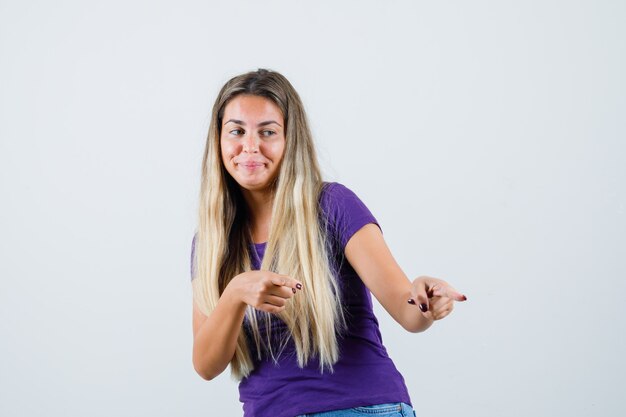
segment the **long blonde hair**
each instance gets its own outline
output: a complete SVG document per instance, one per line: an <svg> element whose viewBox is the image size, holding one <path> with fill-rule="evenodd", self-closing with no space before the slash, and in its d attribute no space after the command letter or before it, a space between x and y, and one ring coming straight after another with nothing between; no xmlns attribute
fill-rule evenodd
<svg viewBox="0 0 626 417"><path fill-rule="evenodd" d="M216 306L220 296L233 277L251 269L249 247L251 240L248 228L247 208L238 185L226 170L221 160L220 139L223 112L228 102L238 95L246 94L264 97L276 104L282 112L286 123L285 151L278 175L272 187L274 196L269 236L261 270L268 270L295 278L303 283L303 291L288 301L283 312L273 315L248 306L246 313L258 355L261 360L261 336L257 319L265 320L267 335L267 348L275 362L271 341L271 322L277 317L285 323L296 348L298 365L303 368L314 355L318 357L321 373L327 367L332 372L339 355L337 337L345 328L345 319L340 302L340 290L332 271L324 222L320 215L319 198L323 185L312 138L300 97L286 78L277 72L261 69L231 78L223 87L214 104L202 164L202 172L192 285L194 302L208 316ZM231 375L238 380L248 376L254 367L246 333L242 325L238 338L235 355L231 361Z"/></svg>

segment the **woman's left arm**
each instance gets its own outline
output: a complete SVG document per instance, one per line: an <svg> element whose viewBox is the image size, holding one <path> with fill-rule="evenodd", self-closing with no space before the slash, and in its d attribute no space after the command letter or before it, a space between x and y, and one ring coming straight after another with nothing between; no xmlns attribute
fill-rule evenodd
<svg viewBox="0 0 626 417"><path fill-rule="evenodd" d="M443 280L424 276L418 278L411 282L404 273L395 260L385 242L382 233L377 225L371 223L364 226L351 237L345 248L345 256L365 284L391 316L406 330L414 333L421 332L429 328L434 321L445 317L453 310L453 301L465 301L466 297L457 291Z"/></svg>

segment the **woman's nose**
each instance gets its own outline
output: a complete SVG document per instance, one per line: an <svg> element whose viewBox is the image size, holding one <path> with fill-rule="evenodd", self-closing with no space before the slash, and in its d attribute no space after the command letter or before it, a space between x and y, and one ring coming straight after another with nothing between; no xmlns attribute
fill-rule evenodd
<svg viewBox="0 0 626 417"><path fill-rule="evenodd" d="M254 137L256 136L252 134L245 136L243 143L243 150L250 153L254 152L258 152L258 138Z"/></svg>

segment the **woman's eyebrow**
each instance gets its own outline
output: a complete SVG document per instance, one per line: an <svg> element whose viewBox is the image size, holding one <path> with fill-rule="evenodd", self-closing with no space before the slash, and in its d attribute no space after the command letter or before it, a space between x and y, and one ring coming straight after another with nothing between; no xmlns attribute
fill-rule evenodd
<svg viewBox="0 0 626 417"><path fill-rule="evenodd" d="M258 124L259 127L268 125L274 123L272 124L276 124L281 127L283 126L279 124L279 123L273 120L267 120L269 121L265 121ZM237 124L244 126L246 125L246 123L240 120L234 119L229 119L228 121L224 122L224 125L231 122Z"/></svg>
<svg viewBox="0 0 626 417"><path fill-rule="evenodd" d="M279 125L277 126L283 127L278 122L271 120L267 121L265 121L258 124L258 126L265 126L273 123Z"/></svg>

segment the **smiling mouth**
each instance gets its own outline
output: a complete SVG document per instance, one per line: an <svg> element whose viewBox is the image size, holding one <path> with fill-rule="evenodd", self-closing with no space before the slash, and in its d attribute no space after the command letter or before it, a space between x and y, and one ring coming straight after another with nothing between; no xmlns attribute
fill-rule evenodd
<svg viewBox="0 0 626 417"><path fill-rule="evenodd" d="M244 163L238 163L237 165L247 170L254 170L258 168L264 167L264 164L259 162L246 162Z"/></svg>

